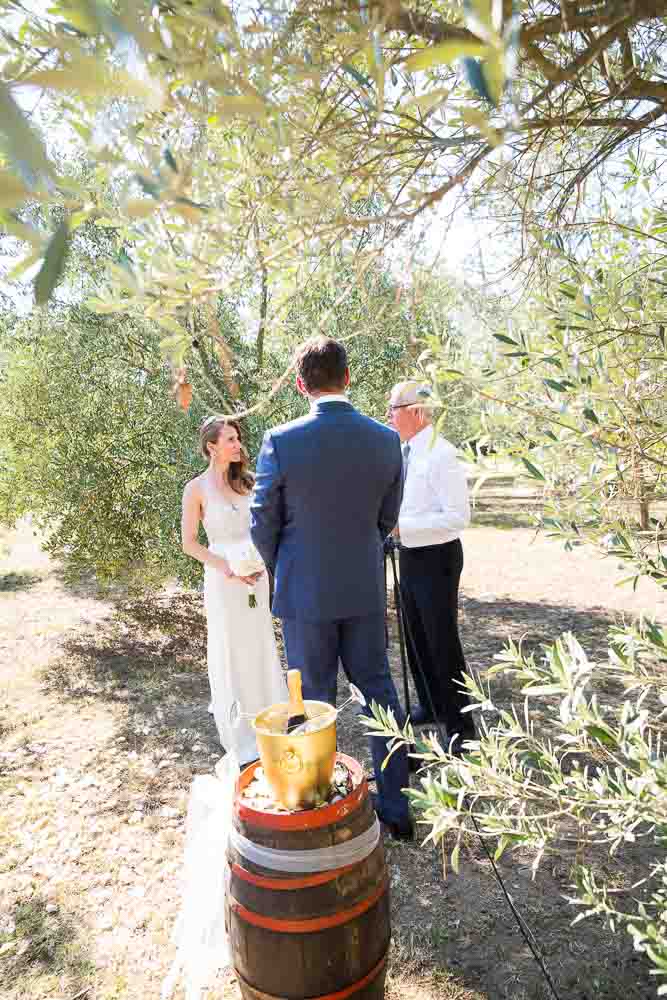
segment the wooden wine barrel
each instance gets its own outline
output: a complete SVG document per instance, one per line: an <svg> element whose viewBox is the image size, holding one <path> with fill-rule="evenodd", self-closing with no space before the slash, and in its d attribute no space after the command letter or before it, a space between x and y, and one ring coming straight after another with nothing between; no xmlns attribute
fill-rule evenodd
<svg viewBox="0 0 667 1000"><path fill-rule="evenodd" d="M383 1000L387 953L390 940L388 876L381 839L372 853L360 863L320 873L291 874L257 866L229 847L230 882L227 897L227 923L234 965L244 1000ZM233 823L238 832L255 844L281 850L307 850L342 843L366 831L374 822L374 812L361 766L349 756L337 754L353 774L355 789L340 801L318 809L288 814L275 814L247 808L239 794L252 779L257 763L246 769L238 780Z"/></svg>

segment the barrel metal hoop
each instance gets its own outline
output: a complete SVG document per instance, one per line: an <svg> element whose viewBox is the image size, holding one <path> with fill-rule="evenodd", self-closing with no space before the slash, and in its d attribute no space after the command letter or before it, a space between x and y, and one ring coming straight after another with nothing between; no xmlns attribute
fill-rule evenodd
<svg viewBox="0 0 667 1000"><path fill-rule="evenodd" d="M230 865L232 873L243 881L264 889L289 891L318 886L326 884L359 867L357 862L340 868L292 879L271 878L251 872L235 862Z"/></svg>
<svg viewBox="0 0 667 1000"><path fill-rule="evenodd" d="M380 975L386 965L388 955L387 951L380 960L366 975L349 986L339 991L314 998L314 1000L347 1000L369 984ZM253 993L258 1000L282 1000L282 998L277 997L272 994L265 993L251 986L238 971L234 969L235 975L243 984L247 989Z"/></svg>
<svg viewBox="0 0 667 1000"><path fill-rule="evenodd" d="M317 809L309 809L290 814L270 813L257 810L243 804L240 793L251 781L257 768L261 766L261 762L251 765L242 772L237 783L235 806L236 815L243 821L258 827L276 830L307 830L318 829L340 821L353 812L368 795L368 785L361 766L357 761L345 754L339 752L336 757L343 762L354 776L360 779L357 787L340 801Z"/></svg>
<svg viewBox="0 0 667 1000"><path fill-rule="evenodd" d="M354 906L348 909L322 917L302 919L276 919L250 910L229 894L229 903L231 908L238 917L245 922L264 929L281 933L300 934L317 932L348 923L364 913L376 904L386 892L388 888L388 877L385 878L376 891Z"/></svg>

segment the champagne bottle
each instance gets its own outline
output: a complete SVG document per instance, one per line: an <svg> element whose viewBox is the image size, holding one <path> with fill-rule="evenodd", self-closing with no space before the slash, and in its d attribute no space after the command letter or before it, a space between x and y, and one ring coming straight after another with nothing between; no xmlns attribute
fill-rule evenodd
<svg viewBox="0 0 667 1000"><path fill-rule="evenodd" d="M297 669L290 669L287 673L287 681L289 693L289 700L287 730L288 734L306 721L305 711L302 694L301 677L301 672Z"/></svg>

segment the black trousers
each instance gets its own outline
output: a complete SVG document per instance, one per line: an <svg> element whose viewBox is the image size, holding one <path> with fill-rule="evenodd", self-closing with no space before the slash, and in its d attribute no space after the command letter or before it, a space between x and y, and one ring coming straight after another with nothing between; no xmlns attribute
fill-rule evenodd
<svg viewBox="0 0 667 1000"><path fill-rule="evenodd" d="M458 603L459 583L463 565L463 549L459 539L439 545L400 549L400 577L401 595L406 623L406 641L409 664L422 708L444 722L449 736L457 732L464 738L473 738L474 726L471 713L462 714L462 709L470 703L468 695L458 682L462 680L465 664L458 628Z"/></svg>

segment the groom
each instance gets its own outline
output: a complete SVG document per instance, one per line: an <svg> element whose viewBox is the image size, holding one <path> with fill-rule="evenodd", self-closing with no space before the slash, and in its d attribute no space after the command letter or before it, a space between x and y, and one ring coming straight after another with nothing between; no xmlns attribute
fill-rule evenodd
<svg viewBox="0 0 667 1000"><path fill-rule="evenodd" d="M282 619L288 664L302 671L304 698L336 703L338 658L349 680L358 686L368 700L393 710L400 724L404 720L386 657L384 622L386 594L383 566L383 541L397 522L402 495L402 456L397 433L356 411L344 394L350 377L344 345L321 335L308 341L298 350L296 366L298 390L311 401L310 414L266 433L256 468L256 485L251 508L251 532L254 543L276 579L272 612ZM405 749L396 752L383 772L381 766L387 752L387 742L379 737L369 737L378 787L377 813L396 838L411 839L414 833L405 796L400 791L410 783Z"/></svg>

